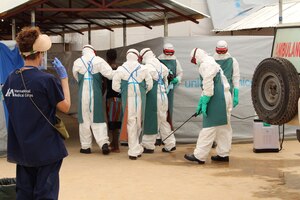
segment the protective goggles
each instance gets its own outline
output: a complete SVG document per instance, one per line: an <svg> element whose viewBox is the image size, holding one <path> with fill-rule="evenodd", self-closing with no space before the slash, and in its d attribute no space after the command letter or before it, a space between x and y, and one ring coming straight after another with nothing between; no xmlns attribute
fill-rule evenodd
<svg viewBox="0 0 300 200"><path fill-rule="evenodd" d="M193 56L191 60L191 63L196 64L197 64L197 61L195 56L198 48L195 48Z"/></svg>
<svg viewBox="0 0 300 200"><path fill-rule="evenodd" d="M216 53L221 54L226 54L228 50L227 48L219 48L217 47L216 49Z"/></svg>
<svg viewBox="0 0 300 200"><path fill-rule="evenodd" d="M172 49L164 49L163 52L165 55L174 55L175 51Z"/></svg>

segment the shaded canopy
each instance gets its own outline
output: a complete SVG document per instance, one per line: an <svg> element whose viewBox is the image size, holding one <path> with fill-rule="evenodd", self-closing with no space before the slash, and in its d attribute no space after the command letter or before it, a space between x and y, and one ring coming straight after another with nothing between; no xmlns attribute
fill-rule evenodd
<svg viewBox="0 0 300 200"><path fill-rule="evenodd" d="M200 23L196 20L209 16L181 4L173 0L30 0L18 6L0 13L0 39L11 39L12 31L11 25L13 19L15 20L17 33L23 26L31 25L31 21L32 11L35 11L35 25L39 26L43 32L52 35L62 35L65 33L77 32L83 35L83 31L101 29L106 29L113 32L113 28L138 26L144 26L150 29L155 25L160 25L165 23L165 17L169 23L184 21L191 21L195 23Z"/></svg>

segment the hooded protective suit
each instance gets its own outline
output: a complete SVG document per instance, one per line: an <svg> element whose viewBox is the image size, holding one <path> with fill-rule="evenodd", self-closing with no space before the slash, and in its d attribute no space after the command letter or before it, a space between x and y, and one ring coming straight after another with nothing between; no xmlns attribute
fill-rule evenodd
<svg viewBox="0 0 300 200"><path fill-rule="evenodd" d="M86 149L91 148L92 144L92 132L94 136L97 143L101 148L105 144L109 144L109 140L107 132L107 127L104 116L104 111L102 101L102 75L111 80L113 76L113 71L106 61L100 57L95 55L95 51L91 45L84 45L82 52L82 56L74 61L73 68L73 72L74 78L78 81L79 89L78 93L79 97L78 102L78 113L79 131L81 146L82 149Z"/></svg>
<svg viewBox="0 0 300 200"><path fill-rule="evenodd" d="M216 47L216 52L213 57L216 61L221 67L230 85L230 91L233 95L235 97L233 106L235 107L238 103L238 94L240 78L240 74L239 65L237 61L234 57L232 57L228 51L228 45L226 41L223 40L219 40Z"/></svg>
<svg viewBox="0 0 300 200"><path fill-rule="evenodd" d="M192 50L191 55L193 63L197 63L199 67L199 71L200 77L202 84L202 92L199 104L207 104L206 112L202 109L200 113L203 112L203 129L200 131L196 147L194 151L194 156L200 161L205 162L208 155L212 146L214 138L218 145L216 149L217 154L221 157L225 157L229 155L229 153L231 146L232 134L232 130L230 122L230 118L232 107L232 102L231 95L229 91L230 87L226 78L223 73L222 69L220 67L215 61L213 57L208 56L206 52L197 48ZM207 101L201 101L201 99L210 99ZM209 98L203 98L204 96Z"/></svg>
<svg viewBox="0 0 300 200"><path fill-rule="evenodd" d="M183 74L183 71L180 63L174 54L175 52L174 47L171 43L166 43L165 45L164 43L163 53L158 58L169 70L169 74L173 75L173 80L170 82L167 90L168 100L168 121L172 128L172 122L174 95L174 90L175 86L181 83L182 78Z"/></svg>
<svg viewBox="0 0 300 200"><path fill-rule="evenodd" d="M129 145L128 155L131 157L137 157L143 153L143 148L140 144L139 139L142 129L141 129L144 113L146 93L147 92L152 89L153 82L151 77L146 67L138 62L139 55L137 50L133 49L128 49L126 59L128 60L121 66L117 69L112 82L112 89L116 91L121 93L122 99L122 108L124 114L122 124L122 131L126 131L128 135L128 147Z"/></svg>
<svg viewBox="0 0 300 200"><path fill-rule="evenodd" d="M144 133L142 143L143 147L149 150L155 150L155 143L158 132L159 132L163 140L165 138L171 133L171 128L167 120L168 100L166 91L168 87L168 82L167 77L169 73L167 67L157 59L153 53L149 48L146 48L141 50L140 54L142 61L146 66L150 73L154 82L152 90L147 94L147 98L146 113L144 125ZM172 134L169 138L164 141L165 146L163 151L170 151L175 149L176 143L175 136Z"/></svg>

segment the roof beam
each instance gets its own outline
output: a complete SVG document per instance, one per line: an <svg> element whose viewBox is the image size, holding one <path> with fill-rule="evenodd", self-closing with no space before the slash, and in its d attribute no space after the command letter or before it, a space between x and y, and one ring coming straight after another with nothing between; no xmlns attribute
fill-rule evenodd
<svg viewBox="0 0 300 200"><path fill-rule="evenodd" d="M122 0L114 0L111 2L107 4L106 4L105 0L102 0L102 4L99 3L94 0L87 0L88 2L98 7L102 8L106 8L110 7L115 4L121 1L124 1Z"/></svg>
<svg viewBox="0 0 300 200"><path fill-rule="evenodd" d="M50 17L40 17L40 16L37 18L42 18L52 21L54 23L58 24L59 26L59 24L68 29L73 30L73 31L78 33L82 35L84 35L82 32L72 28L73 27L66 26L68 25L61 24Z"/></svg>
<svg viewBox="0 0 300 200"><path fill-rule="evenodd" d="M107 6L107 8L113 5L114 4L118 3L119 2L123 0L115 0L105 5L106 8Z"/></svg>
<svg viewBox="0 0 300 200"><path fill-rule="evenodd" d="M121 14L127 17L127 18L132 20L135 21L135 22L140 24L148 28L148 29L152 29L153 28L149 25L145 23L133 18L134 17L131 17L128 15L122 12L119 13Z"/></svg>
<svg viewBox="0 0 300 200"><path fill-rule="evenodd" d="M48 21L46 24L43 25L49 25L47 24L52 25L67 24L72 24L77 25L75 24L80 25L91 24L88 22L60 22L59 24L52 22L49 23ZM37 21L38 24L41 24L42 21Z"/></svg>
<svg viewBox="0 0 300 200"><path fill-rule="evenodd" d="M122 12L119 13L125 16L125 17L134 21L137 23L138 23L150 29L152 29L152 27L145 23L133 18L134 17L131 17L128 15ZM93 0L88 0L88 2L98 7L99 8L103 8L103 5L98 3ZM119 2L118 0L114 1L105 6L106 7L108 7L114 3ZM115 8L111 7L113 8L111 9L117 9Z"/></svg>
<svg viewBox="0 0 300 200"><path fill-rule="evenodd" d="M126 19L125 15L124 17L113 17L109 16L105 17L106 16L100 17L96 17L92 16L94 17L89 17L90 20L97 19L106 19L117 20L121 20ZM78 16L72 15L68 15L68 19L78 19ZM55 17L55 19L62 19L66 20L66 17Z"/></svg>
<svg viewBox="0 0 300 200"><path fill-rule="evenodd" d="M43 25L40 25L39 28L46 31L53 33L53 34L62 36L62 34L51 30L47 28L43 27Z"/></svg>
<svg viewBox="0 0 300 200"><path fill-rule="evenodd" d="M66 25L62 24L61 23L62 26L68 29L73 30L73 31L78 33L82 35L84 35L84 33L82 33L82 32L75 29ZM49 20L57 24L61 24L60 23L50 18Z"/></svg>
<svg viewBox="0 0 300 200"><path fill-rule="evenodd" d="M112 29L109 27L102 25L87 18L82 17L80 17L86 21L90 22L90 23L98 25L98 26L108 30L112 32L114 32L113 29ZM81 16L79 15L78 15L79 17Z"/></svg>
<svg viewBox="0 0 300 200"><path fill-rule="evenodd" d="M146 0L153 3L154 4L159 5L159 6L164 8L165 9L178 15L197 24L199 24L199 22L193 18L183 14L175 10L168 7L161 3L156 0Z"/></svg>
<svg viewBox="0 0 300 200"><path fill-rule="evenodd" d="M89 2L91 4L95 5L96 7L103 8L105 7L105 1L102 1L102 4L99 3L93 0L87 0L87 2Z"/></svg>
<svg viewBox="0 0 300 200"><path fill-rule="evenodd" d="M148 9L124 8L36 8L36 11L51 12L165 12L165 9ZM185 16L186 18L190 18L189 17L182 14L179 14ZM190 20L193 19L192 17ZM177 12L176 10L175 12Z"/></svg>
<svg viewBox="0 0 300 200"><path fill-rule="evenodd" d="M73 13L71 14L67 12L62 12L64 13L68 16L74 16L78 18L80 18L92 24L93 24L97 25L103 28L113 32L113 30L109 27L103 25L93 21L87 18L83 17L78 14ZM53 3L49 2L48 5L55 8L59 8L59 6L58 6ZM84 9L86 9L85 7Z"/></svg>

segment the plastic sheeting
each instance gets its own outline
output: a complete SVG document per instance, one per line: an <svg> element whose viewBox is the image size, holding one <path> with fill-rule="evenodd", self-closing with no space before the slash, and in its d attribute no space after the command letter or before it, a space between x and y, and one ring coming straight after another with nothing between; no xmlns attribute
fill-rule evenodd
<svg viewBox="0 0 300 200"><path fill-rule="evenodd" d="M18 48L16 47L11 50L5 43L1 42L0 43L0 84L1 84L5 83L6 79L8 76L12 71L21 67L24 65L24 62L21 56L20 55ZM12 45L12 43L9 43L7 44Z"/></svg>
<svg viewBox="0 0 300 200"><path fill-rule="evenodd" d="M1 42L0 43L0 85L4 84L8 76L12 71L21 67L25 64L22 58L16 45L15 41L5 41ZM6 123L5 118L7 118L7 113L6 108L4 104L3 98L1 93L0 102L0 151L6 151L7 141L7 136ZM1 87L0 87L1 90L3 88Z"/></svg>

